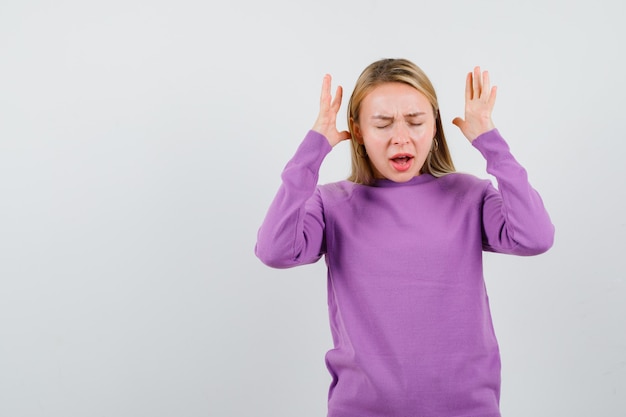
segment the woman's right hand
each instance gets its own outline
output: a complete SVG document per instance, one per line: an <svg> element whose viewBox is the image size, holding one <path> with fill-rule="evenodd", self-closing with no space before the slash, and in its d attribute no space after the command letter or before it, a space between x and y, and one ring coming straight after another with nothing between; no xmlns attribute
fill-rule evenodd
<svg viewBox="0 0 626 417"><path fill-rule="evenodd" d="M337 114L340 108L342 99L342 87L338 85L334 99L331 96L331 75L325 74L323 81L320 102L320 109L318 117L312 129L313 130L325 136L329 143L333 147L338 143L351 137L349 131L338 131L336 122L337 118Z"/></svg>

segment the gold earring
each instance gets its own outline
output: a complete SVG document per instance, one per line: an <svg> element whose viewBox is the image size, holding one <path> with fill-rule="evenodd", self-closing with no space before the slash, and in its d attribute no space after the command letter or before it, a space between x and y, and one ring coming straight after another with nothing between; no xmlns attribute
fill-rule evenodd
<svg viewBox="0 0 626 417"><path fill-rule="evenodd" d="M437 152L439 148L438 142L437 138L433 138L433 151Z"/></svg>
<svg viewBox="0 0 626 417"><path fill-rule="evenodd" d="M363 144L359 144L356 149L356 151L357 155L364 159L368 158L367 157L367 152L365 147Z"/></svg>

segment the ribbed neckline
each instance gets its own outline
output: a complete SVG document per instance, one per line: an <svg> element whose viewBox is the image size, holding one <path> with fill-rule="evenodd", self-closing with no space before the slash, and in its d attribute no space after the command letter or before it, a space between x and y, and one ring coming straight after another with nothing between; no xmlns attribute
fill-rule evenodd
<svg viewBox="0 0 626 417"><path fill-rule="evenodd" d="M436 179L437 178L429 174L423 174L416 176L405 182L395 182L391 180L385 179L376 179L372 185L374 187L386 188L397 187L409 186L427 183Z"/></svg>

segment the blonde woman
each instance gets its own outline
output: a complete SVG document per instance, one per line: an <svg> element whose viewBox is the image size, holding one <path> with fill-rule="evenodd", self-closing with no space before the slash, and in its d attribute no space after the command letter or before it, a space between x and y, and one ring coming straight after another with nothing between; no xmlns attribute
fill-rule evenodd
<svg viewBox="0 0 626 417"><path fill-rule="evenodd" d="M259 230L255 253L267 266L285 268L316 262L323 256L328 268L329 317L334 346L325 357L332 378L328 402L328 417L499 417L500 358L483 278L482 251L488 251L527 256L546 252L553 243L554 227L538 193L529 184L526 171L515 159L491 119L497 88L490 86L489 75L477 67L467 75L465 115L452 121L486 160L487 172L497 178L497 189L487 180L456 172L446 142L434 87L420 68L406 59L385 59L370 64L359 77L348 106L349 131L338 131L336 121L342 98L341 86L332 98L330 75L324 76L318 118L283 171L281 185ZM352 140L352 173L348 180L322 185L317 184L321 163L334 146L345 140Z"/></svg>

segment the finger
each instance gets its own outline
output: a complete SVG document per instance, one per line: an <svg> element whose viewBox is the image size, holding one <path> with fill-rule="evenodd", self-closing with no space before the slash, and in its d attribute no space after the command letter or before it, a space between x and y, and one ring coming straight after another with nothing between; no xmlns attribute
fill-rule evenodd
<svg viewBox="0 0 626 417"><path fill-rule="evenodd" d="M331 110L336 113L338 112L341 105L342 97L343 90L341 86L337 86L336 93L331 105Z"/></svg>
<svg viewBox="0 0 626 417"><path fill-rule="evenodd" d="M462 127L465 122L461 117L457 117L453 119L452 122L454 125L460 128L462 128Z"/></svg>
<svg viewBox="0 0 626 417"><path fill-rule="evenodd" d="M466 77L465 96L465 100L468 101L472 99L472 74L473 73L469 72Z"/></svg>
<svg viewBox="0 0 626 417"><path fill-rule="evenodd" d="M473 98L479 98L481 94L481 87L480 68L481 67L477 66L474 68L473 77Z"/></svg>
<svg viewBox="0 0 626 417"><path fill-rule="evenodd" d="M495 105L496 98L497 92L497 88L496 86L492 86L491 89L490 95L488 101L488 105L490 109L494 109L493 108Z"/></svg>
<svg viewBox="0 0 626 417"><path fill-rule="evenodd" d="M330 104L330 94L331 76L328 74L326 74L323 79L322 88L320 99L320 108L325 109L327 109Z"/></svg>
<svg viewBox="0 0 626 417"><path fill-rule="evenodd" d="M490 80L488 71L484 71L482 74L482 89L483 95L485 94L489 94L491 93ZM489 96L487 96L486 99L489 100Z"/></svg>

